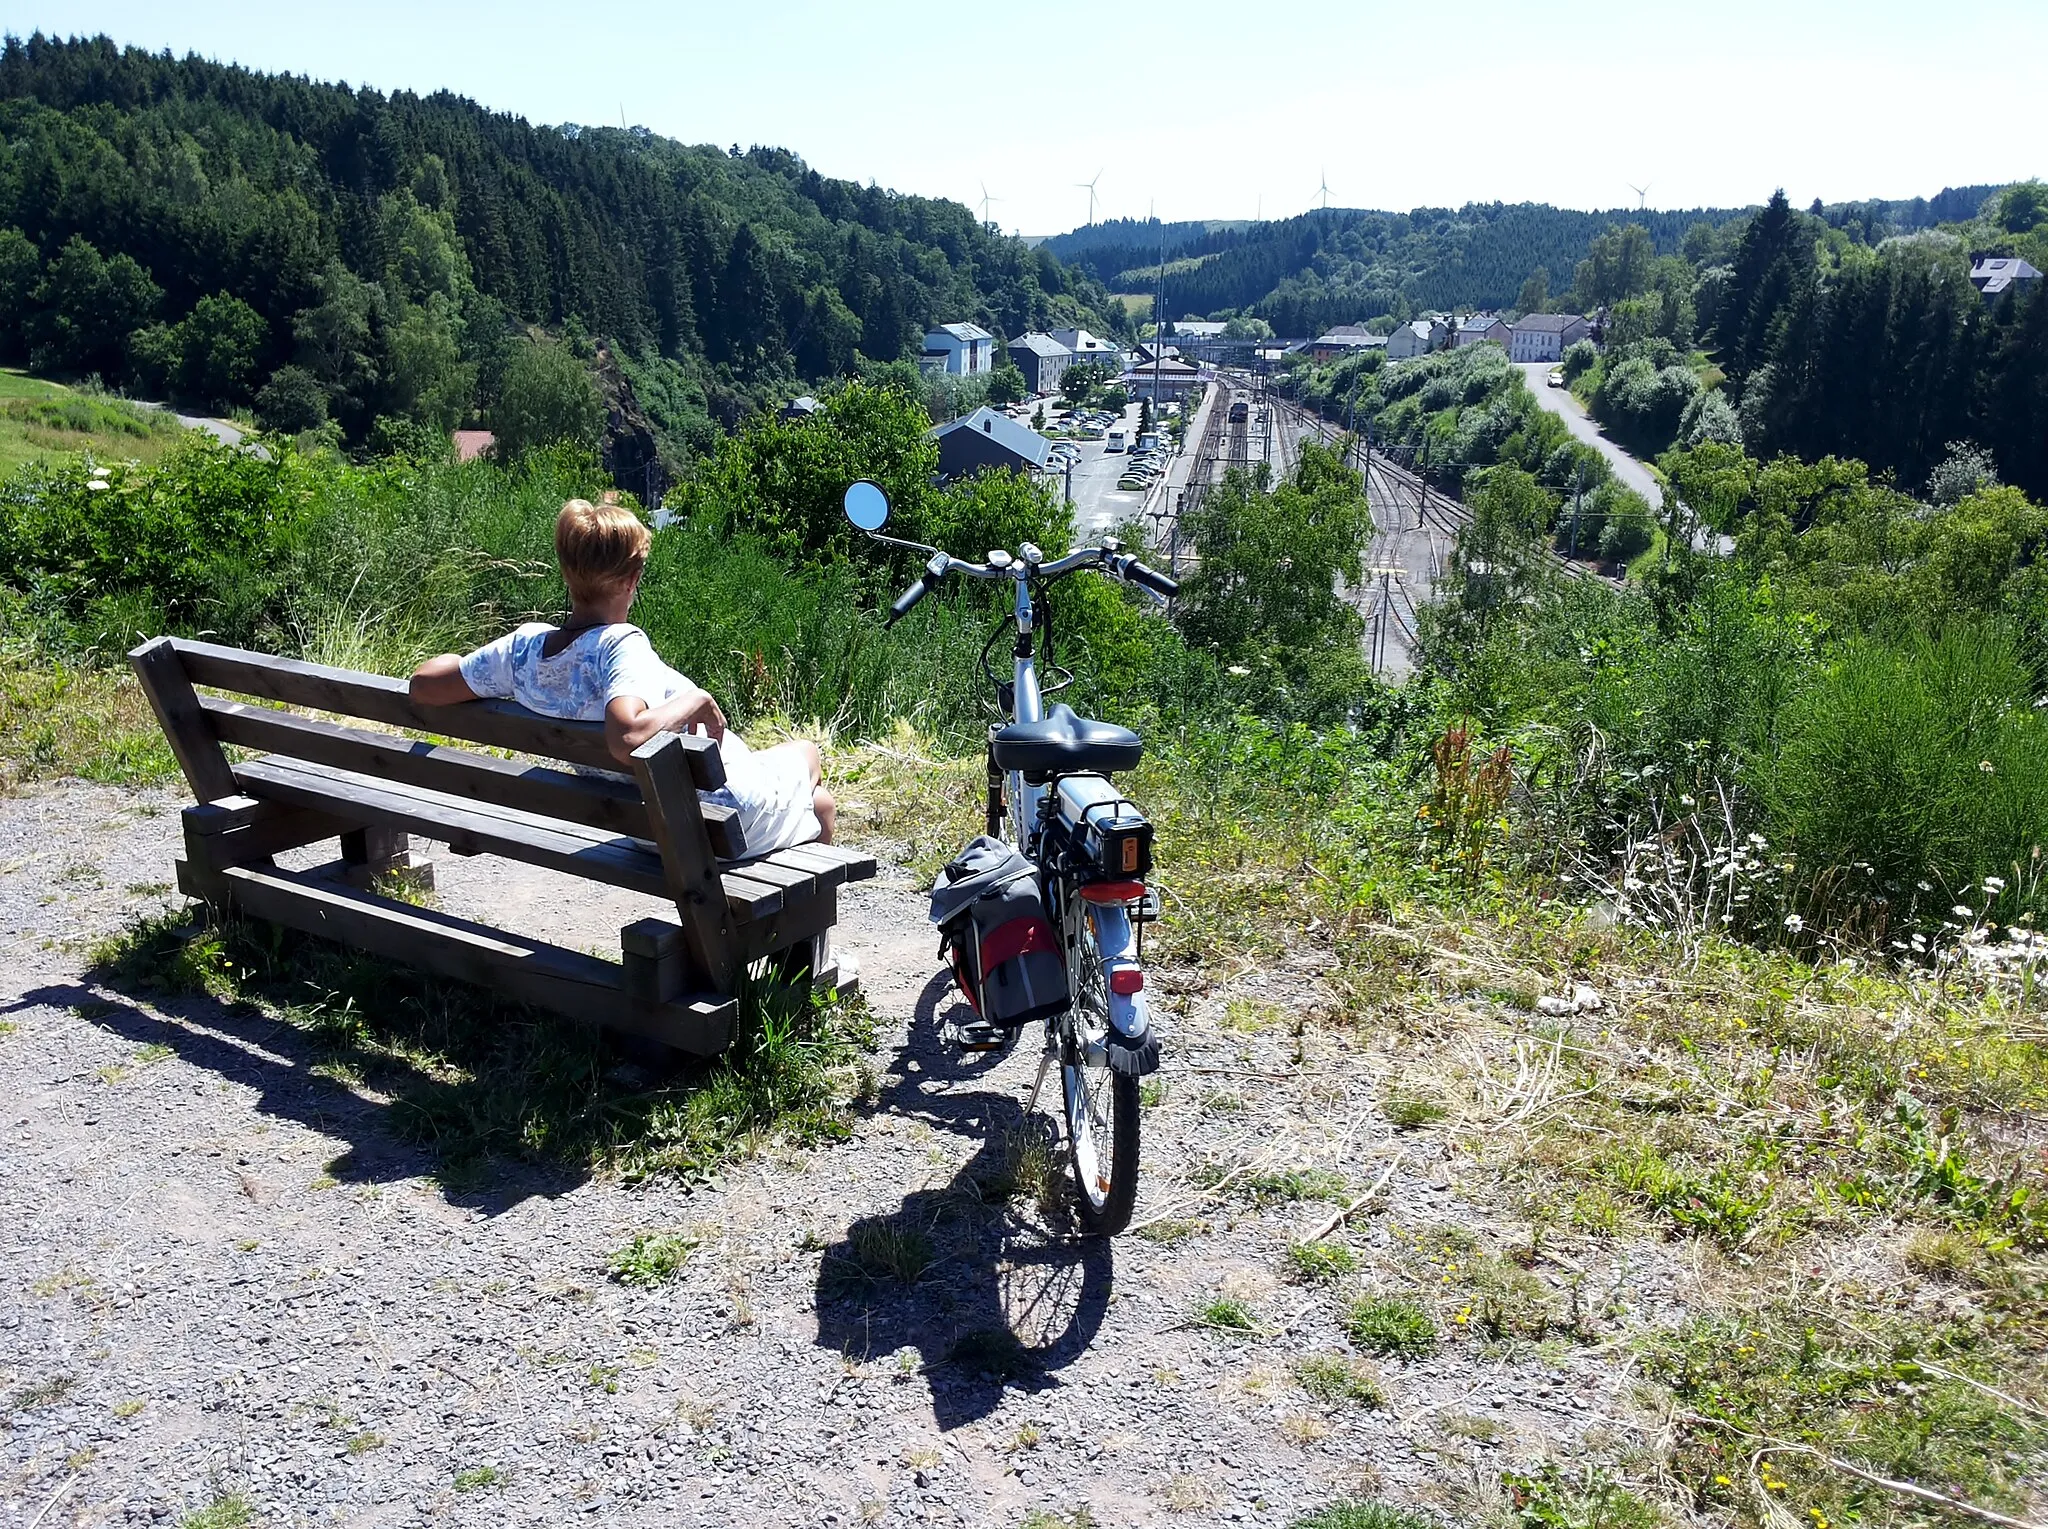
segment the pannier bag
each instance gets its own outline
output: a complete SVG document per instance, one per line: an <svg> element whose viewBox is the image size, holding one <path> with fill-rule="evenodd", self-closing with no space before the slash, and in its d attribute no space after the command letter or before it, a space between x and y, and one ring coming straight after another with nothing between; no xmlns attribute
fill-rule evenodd
<svg viewBox="0 0 2048 1529"><path fill-rule="evenodd" d="M977 836L940 873L931 893L930 921L940 929L940 957L948 962L964 997L983 1022L1013 1029L1061 1013L1070 1003L1068 975L1057 932L1048 919L1034 866L1014 847L989 836Z"/></svg>

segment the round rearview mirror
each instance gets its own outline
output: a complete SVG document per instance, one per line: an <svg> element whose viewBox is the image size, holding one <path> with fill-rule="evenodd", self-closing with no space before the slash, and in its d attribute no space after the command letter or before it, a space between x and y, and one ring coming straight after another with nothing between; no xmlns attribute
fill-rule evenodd
<svg viewBox="0 0 2048 1529"><path fill-rule="evenodd" d="M846 491L843 502L846 517L856 527L867 532L878 531L888 520L889 504L883 489L869 480L856 480Z"/></svg>

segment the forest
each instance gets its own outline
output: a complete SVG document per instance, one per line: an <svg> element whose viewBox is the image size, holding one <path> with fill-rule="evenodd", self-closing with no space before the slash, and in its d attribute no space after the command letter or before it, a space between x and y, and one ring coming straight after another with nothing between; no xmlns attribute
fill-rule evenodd
<svg viewBox="0 0 2048 1529"><path fill-rule="evenodd" d="M964 206L823 177L787 150L683 145L640 130L534 125L449 94L392 94L121 48L107 40L34 37L0 48L0 362L223 410L251 406L293 432L327 421L347 443L367 441L380 419L444 430L492 415L507 368L532 330L605 337L624 356L668 436L700 452L747 413L820 380L915 357L928 324L972 320L1003 336L1062 322L1110 332L1120 320L1095 280L981 226Z"/></svg>

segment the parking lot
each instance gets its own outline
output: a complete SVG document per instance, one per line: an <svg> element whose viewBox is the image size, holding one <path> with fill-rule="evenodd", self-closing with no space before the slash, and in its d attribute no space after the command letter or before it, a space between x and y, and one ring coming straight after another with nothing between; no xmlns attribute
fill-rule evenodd
<svg viewBox="0 0 2048 1529"><path fill-rule="evenodd" d="M1074 440L1069 443L1080 453L1070 473L1059 477L1070 486L1077 539L1092 540L1116 528L1137 515L1145 497L1144 491L1118 489L1118 481L1133 460L1128 452L1108 453L1105 440ZM1116 427L1125 430L1128 441L1135 442L1141 409L1135 400L1125 409Z"/></svg>

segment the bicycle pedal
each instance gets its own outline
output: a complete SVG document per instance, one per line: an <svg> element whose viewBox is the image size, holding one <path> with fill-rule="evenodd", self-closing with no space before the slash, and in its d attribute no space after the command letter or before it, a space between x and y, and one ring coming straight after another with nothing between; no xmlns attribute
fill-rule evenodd
<svg viewBox="0 0 2048 1529"><path fill-rule="evenodd" d="M991 1052L1005 1049L1014 1037L1014 1032L989 1024L976 1022L971 1024L949 1024L945 1027L944 1038L963 1051L976 1052Z"/></svg>

